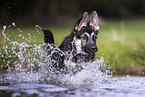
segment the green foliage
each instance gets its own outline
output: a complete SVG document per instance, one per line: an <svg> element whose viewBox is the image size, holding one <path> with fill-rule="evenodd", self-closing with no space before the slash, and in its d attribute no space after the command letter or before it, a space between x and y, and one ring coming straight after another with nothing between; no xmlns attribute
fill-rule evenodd
<svg viewBox="0 0 145 97"><path fill-rule="evenodd" d="M100 56L103 56L104 58L105 63L106 67L110 66L109 67L116 72L125 72L122 70L126 70L125 73L127 72L137 72L137 70L135 71L134 68L138 68L142 66L145 66L145 43L142 41L145 41L145 39L143 38L145 34L144 31L145 28L143 26L144 24L142 19L142 23L139 19L138 21L128 21L117 23L118 22L113 22L104 25L101 31L102 32L101 35L97 36L100 37L97 42L98 46L101 50L98 51L96 58L100 58ZM139 70L140 72L144 72L144 70ZM110 26L110 28L107 27Z"/></svg>
<svg viewBox="0 0 145 97"><path fill-rule="evenodd" d="M143 66L145 66L145 43L141 42L143 41L138 41L138 49L133 51L132 54L134 60L139 64Z"/></svg>

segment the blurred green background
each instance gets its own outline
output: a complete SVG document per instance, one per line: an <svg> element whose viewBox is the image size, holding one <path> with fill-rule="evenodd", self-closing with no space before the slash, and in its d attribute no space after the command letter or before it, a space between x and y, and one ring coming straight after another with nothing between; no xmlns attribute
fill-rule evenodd
<svg viewBox="0 0 145 97"><path fill-rule="evenodd" d="M6 35L11 36L11 40L21 42L25 41L25 40L16 36L20 34L19 28L22 30L22 35L28 38L28 34L31 33L31 36L36 36L29 39L35 42L35 44L43 44L43 35L41 31L37 32L35 26L38 24L41 28L46 29L50 29L54 34L56 45L59 46L65 36L71 33L74 25L77 21L83 14L86 10L90 13L95 10L98 13L100 22L100 30L98 36L97 43L99 50L96 54L96 59L104 58L104 62L105 66L103 68L110 67L114 74L127 74L144 75L145 69L145 0L33 0L29 1L23 0L0 0L0 23L1 27L0 31L2 31L3 25L11 25L13 21L16 23L16 27L14 27L5 31ZM9 60L8 57L0 56L1 58L0 63L1 67L6 65L8 61L3 61L3 59ZM5 42L5 39L0 32L0 46L2 47Z"/></svg>

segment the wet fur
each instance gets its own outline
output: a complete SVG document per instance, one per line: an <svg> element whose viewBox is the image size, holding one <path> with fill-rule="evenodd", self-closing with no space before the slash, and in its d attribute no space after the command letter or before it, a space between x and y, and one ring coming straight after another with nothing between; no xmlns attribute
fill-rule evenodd
<svg viewBox="0 0 145 97"><path fill-rule="evenodd" d="M52 60L56 60L57 63L54 63L53 65L55 68L61 72L67 73L71 72L69 70L69 66L77 70L72 70L74 73L82 70L84 68L79 64L82 62L91 62L94 60L95 56L95 51L96 53L98 49L96 45L96 41L98 32L98 23L97 19L98 19L96 12L95 11L91 14L90 19L89 21L88 17L88 13L86 11L83 16L76 24L71 34L65 37L60 46L58 47L54 46L54 40L52 32L48 30L43 30L44 34L44 41L46 44L48 43L56 49L58 49L52 55ZM95 39L92 38L94 35ZM46 48L49 50L49 47ZM50 54L50 52L47 53ZM59 53L60 51L61 53L61 54ZM96 22L95 24L93 23ZM87 39L88 37L88 41ZM84 44L83 42L84 40Z"/></svg>

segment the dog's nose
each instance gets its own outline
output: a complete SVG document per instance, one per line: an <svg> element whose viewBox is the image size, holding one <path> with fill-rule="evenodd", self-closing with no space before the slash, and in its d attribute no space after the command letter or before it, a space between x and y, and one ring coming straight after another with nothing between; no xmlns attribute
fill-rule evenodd
<svg viewBox="0 0 145 97"><path fill-rule="evenodd" d="M94 46L91 46L92 51L97 52L98 49L97 46L93 45Z"/></svg>

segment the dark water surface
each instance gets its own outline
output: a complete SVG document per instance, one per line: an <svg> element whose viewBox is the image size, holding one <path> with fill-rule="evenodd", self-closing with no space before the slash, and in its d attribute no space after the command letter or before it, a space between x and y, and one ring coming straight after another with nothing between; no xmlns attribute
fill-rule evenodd
<svg viewBox="0 0 145 97"><path fill-rule="evenodd" d="M5 75L1 75L0 84L0 97L125 97L144 97L145 95L145 78L143 77L128 77L130 76L124 77L118 77L106 79L104 82L85 83L82 82L82 85L79 81L78 85L76 82L72 82L71 84L62 84L50 83L52 84L46 83L37 83L32 81L30 82L23 82L21 79L21 82L19 82L7 80L2 79L3 77L7 75L6 73Z"/></svg>

